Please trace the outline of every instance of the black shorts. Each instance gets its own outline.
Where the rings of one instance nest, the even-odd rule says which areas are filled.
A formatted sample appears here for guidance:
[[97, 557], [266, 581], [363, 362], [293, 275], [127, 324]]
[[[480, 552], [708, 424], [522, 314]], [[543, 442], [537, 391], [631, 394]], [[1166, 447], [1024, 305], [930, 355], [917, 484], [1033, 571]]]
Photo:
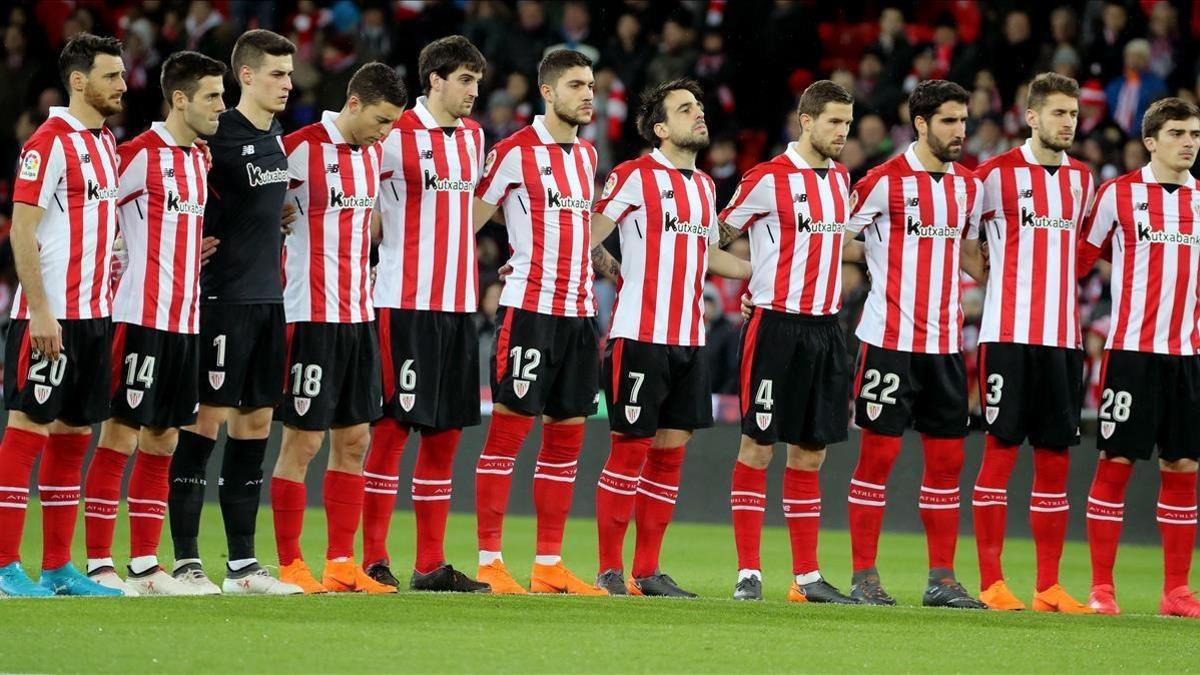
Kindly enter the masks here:
[[1110, 456], [1124, 457], [1131, 460], [1150, 459], [1157, 445], [1160, 460], [1200, 459], [1200, 356], [1180, 356], [1112, 350], [1105, 352], [1102, 368], [1097, 447]]
[[200, 311], [200, 402], [204, 405], [246, 408], [274, 407], [280, 403], [286, 369], [286, 324], [283, 304], [204, 304]]
[[700, 347], [662, 345], [615, 337], [607, 342], [603, 370], [603, 379], [611, 431], [637, 437], [653, 437], [659, 429], [693, 430], [712, 426], [712, 396], [707, 360]]
[[198, 408], [198, 381], [199, 335], [174, 333], [126, 323], [116, 323], [112, 351], [113, 374], [112, 417], [158, 429], [186, 426], [195, 422]]
[[303, 430], [318, 431], [372, 422], [382, 417], [382, 388], [376, 331], [374, 323], [328, 323], [301, 322], [288, 325], [288, 368], [283, 403], [276, 409], [275, 418], [287, 425]]
[[1083, 394], [1083, 350], [1012, 343], [982, 343], [979, 349], [979, 391], [985, 431], [1008, 444], [1019, 445], [1027, 439], [1034, 447], [1064, 449], [1079, 443], [1079, 425]]
[[478, 330], [471, 314], [386, 308], [376, 308], [376, 322], [380, 348], [385, 416], [407, 425], [434, 430], [457, 429], [478, 425], [480, 421], [479, 347]]
[[739, 394], [743, 434], [763, 445], [779, 442], [807, 445], [826, 445], [846, 440], [849, 421], [849, 396], [850, 374], [844, 336], [835, 316], [821, 317], [793, 314], [758, 308], [742, 330], [739, 352]]
[[63, 348], [61, 357], [53, 363], [32, 349], [28, 334], [28, 320], [15, 319], [10, 322], [7, 333], [4, 366], [5, 402], [7, 409], [21, 411], [38, 423], [47, 424], [58, 419], [71, 426], [85, 426], [106, 420], [110, 417], [110, 385], [113, 374], [111, 357], [112, 323], [110, 318], [60, 320]]
[[594, 415], [598, 409], [600, 357], [597, 323], [594, 317], [558, 317], [502, 306], [497, 315], [497, 332], [491, 360], [492, 388], [493, 401], [523, 414], [548, 416], [559, 419]]
[[883, 435], [899, 436], [910, 426], [917, 431], [934, 437], [949, 438], [966, 437], [968, 430], [968, 402], [966, 373], [962, 353], [928, 354], [888, 350], [864, 343], [861, 347], [859, 362], [855, 379], [855, 420], [859, 426]]

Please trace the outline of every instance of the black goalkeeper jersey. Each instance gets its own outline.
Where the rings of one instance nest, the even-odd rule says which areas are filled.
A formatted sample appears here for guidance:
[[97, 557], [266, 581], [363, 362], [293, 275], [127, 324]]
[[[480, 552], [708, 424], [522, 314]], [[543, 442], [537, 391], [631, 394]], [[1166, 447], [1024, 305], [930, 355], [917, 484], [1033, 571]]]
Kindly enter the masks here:
[[287, 160], [282, 144], [282, 126], [274, 119], [268, 131], [257, 129], [239, 110], [231, 109], [221, 114], [217, 134], [205, 138], [211, 150], [213, 165], [209, 175], [209, 197], [205, 211], [203, 235], [216, 237], [220, 242], [215, 253], [201, 270], [201, 304], [241, 304], [282, 303], [281, 255], [282, 251], [281, 212], [288, 184]]

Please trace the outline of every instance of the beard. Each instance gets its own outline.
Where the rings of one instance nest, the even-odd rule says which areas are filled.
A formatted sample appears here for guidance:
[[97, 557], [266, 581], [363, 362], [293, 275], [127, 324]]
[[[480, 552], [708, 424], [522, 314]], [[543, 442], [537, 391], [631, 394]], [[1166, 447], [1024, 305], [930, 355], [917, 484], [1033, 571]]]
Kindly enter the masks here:
[[1074, 140], [1064, 142], [1054, 135], [1046, 135], [1040, 130], [1038, 131], [1039, 139], [1043, 146], [1056, 151], [1067, 151], [1072, 145]]
[[828, 140], [820, 139], [814, 136], [811, 142], [812, 147], [825, 158], [835, 160], [840, 156], [841, 150], [835, 148], [832, 140]]
[[102, 95], [88, 84], [84, 91], [85, 102], [99, 112], [102, 116], [107, 117], [120, 113], [123, 109], [123, 105], [120, 99], [113, 101]]
[[710, 138], [708, 134], [693, 134], [680, 138], [670, 138], [672, 144], [683, 150], [691, 152], [698, 152], [708, 147], [710, 143]]
[[590, 115], [585, 116], [581, 113], [568, 109], [556, 102], [553, 106], [554, 113], [562, 120], [575, 126], [583, 126], [591, 122], [592, 116]]
[[961, 157], [964, 145], [960, 143], [957, 147], [951, 147], [950, 144], [943, 144], [935, 137], [930, 134], [929, 139], [930, 149], [935, 157], [940, 161], [946, 163], [956, 161]]

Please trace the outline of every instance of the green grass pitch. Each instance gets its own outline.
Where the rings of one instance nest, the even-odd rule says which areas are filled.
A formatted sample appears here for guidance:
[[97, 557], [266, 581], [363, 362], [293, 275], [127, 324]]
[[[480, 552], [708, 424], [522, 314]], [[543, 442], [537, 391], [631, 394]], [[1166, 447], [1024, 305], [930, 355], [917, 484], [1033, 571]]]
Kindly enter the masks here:
[[[1083, 617], [934, 610], [917, 607], [924, 582], [925, 550], [922, 536], [884, 533], [879, 564], [888, 588], [903, 606], [895, 608], [800, 606], [785, 602], [791, 564], [785, 530], [767, 527], [763, 537], [766, 601], [740, 604], [729, 599], [737, 571], [729, 526], [676, 523], [669, 529], [662, 567], [682, 584], [704, 596], [696, 601], [626, 598], [448, 596], [406, 593], [395, 596], [332, 596], [281, 598], [84, 599], [10, 600], [0, 601], [0, 671], [7, 672], [702, 672], [889, 671], [912, 672], [1186, 672], [1200, 670], [1195, 646], [1200, 624], [1155, 616], [1162, 578], [1158, 548], [1127, 546], [1119, 553], [1117, 581], [1124, 617]], [[595, 525], [577, 518], [568, 525], [566, 562], [584, 579], [595, 575]], [[533, 550], [533, 520], [512, 516], [506, 525], [506, 561], [520, 580], [526, 581]], [[1028, 601], [1033, 585], [1033, 549], [1029, 540], [1011, 540], [1004, 555], [1011, 588]], [[822, 532], [821, 555], [826, 576], [845, 591], [849, 574], [849, 542], [845, 532]], [[452, 563], [474, 572], [473, 516], [452, 515], [447, 552]], [[223, 535], [217, 506], [206, 507], [201, 550], [214, 577], [223, 569]], [[1085, 595], [1089, 578], [1086, 544], [1069, 543], [1064, 556], [1063, 583], [1078, 596]], [[398, 575], [412, 561], [412, 513], [398, 512], [394, 521], [391, 546]], [[319, 573], [325, 536], [322, 512], [309, 510], [303, 544], [308, 561]], [[40, 560], [38, 508], [30, 508], [23, 554], [28, 568], [36, 569]], [[961, 538], [957, 563], [962, 581], [974, 591], [978, 583], [972, 539]], [[260, 516], [259, 552], [268, 563], [274, 555], [269, 510]], [[127, 553], [127, 521], [120, 517], [115, 553]], [[83, 561], [81, 524], [76, 561]]]

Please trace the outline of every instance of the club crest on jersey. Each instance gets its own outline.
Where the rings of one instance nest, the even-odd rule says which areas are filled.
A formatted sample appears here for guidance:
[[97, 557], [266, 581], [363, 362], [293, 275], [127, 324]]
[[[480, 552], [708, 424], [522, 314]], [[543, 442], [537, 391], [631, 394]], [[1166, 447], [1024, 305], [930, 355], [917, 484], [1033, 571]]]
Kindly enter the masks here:
[[873, 421], [879, 417], [882, 411], [882, 404], [870, 402], [866, 404], [866, 410], [868, 418]]
[[221, 389], [225, 380], [225, 373], [222, 371], [208, 371], [208, 380], [211, 387], [215, 390]]
[[1082, 189], [1076, 185], [1071, 188], [1071, 193], [1073, 200], [1078, 201], [1082, 194]]
[[1200, 202], [1193, 202], [1192, 206], [1193, 210], [1197, 217], [1200, 217]]
[[993, 424], [998, 416], [999, 410], [997, 406], [987, 406], [985, 412], [985, 419], [989, 424]]
[[19, 177], [25, 180], [36, 180], [40, 173], [41, 161], [41, 157], [39, 152], [35, 150], [28, 150], [22, 159]]
[[139, 390], [128, 389], [126, 392], [126, 399], [130, 408], [137, 408], [143, 400], [144, 392]]
[[610, 174], [604, 186], [602, 194], [602, 199], [606, 199], [610, 197], [617, 184], [618, 179], [615, 172]]
[[757, 412], [756, 415], [756, 421], [757, 425], [760, 429], [765, 431], [770, 425], [773, 417], [772, 413]]
[[409, 412], [411, 411], [415, 403], [415, 394], [411, 393], [401, 393], [398, 397], [399, 404], [404, 411]]
[[1102, 437], [1106, 439], [1110, 438], [1115, 430], [1115, 422], [1111, 421], [1102, 421], [1100, 425], [1100, 432]]
[[50, 386], [42, 384], [36, 384], [34, 388], [34, 396], [37, 403], [44, 404], [49, 398], [52, 392], [52, 388]]
[[518, 398], [524, 398], [528, 392], [530, 383], [526, 380], [518, 379], [514, 379], [513, 388]]
[[957, 192], [956, 195], [956, 201], [960, 210], [965, 209], [967, 200], [967, 194], [964, 192]]
[[294, 409], [300, 416], [304, 416], [309, 411], [312, 399], [304, 397], [295, 397], [293, 400]]
[[640, 418], [641, 406], [626, 405], [624, 408], [624, 413], [627, 420], [630, 424], [634, 424]]

